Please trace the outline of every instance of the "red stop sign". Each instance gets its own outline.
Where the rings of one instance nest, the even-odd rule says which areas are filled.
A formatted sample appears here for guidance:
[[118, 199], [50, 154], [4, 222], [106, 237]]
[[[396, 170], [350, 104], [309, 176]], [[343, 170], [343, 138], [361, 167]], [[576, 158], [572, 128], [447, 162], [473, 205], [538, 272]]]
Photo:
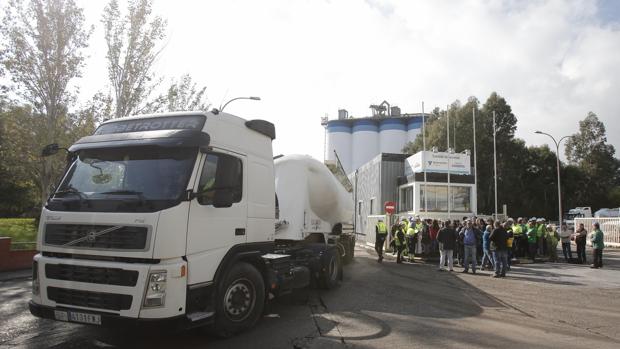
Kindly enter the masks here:
[[395, 210], [396, 206], [395, 202], [387, 201], [389, 202], [385, 202], [385, 210], [386, 214], [393, 214]]

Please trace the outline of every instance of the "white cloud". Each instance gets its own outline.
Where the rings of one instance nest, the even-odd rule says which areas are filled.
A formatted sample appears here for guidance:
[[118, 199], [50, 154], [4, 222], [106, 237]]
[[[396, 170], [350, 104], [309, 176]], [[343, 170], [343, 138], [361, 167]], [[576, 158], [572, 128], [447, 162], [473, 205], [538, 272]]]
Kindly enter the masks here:
[[[307, 153], [322, 159], [323, 149], [323, 131], [318, 119], [326, 113], [335, 118], [338, 108], [346, 108], [355, 116], [369, 115], [368, 106], [386, 99], [406, 112], [420, 112], [420, 102], [424, 100], [428, 110], [473, 95], [484, 101], [493, 90], [508, 99], [519, 120], [517, 135], [532, 144], [542, 144], [548, 140], [532, 133], [538, 128], [556, 135], [575, 133], [578, 121], [592, 109], [607, 125], [609, 139], [620, 151], [620, 124], [618, 120], [620, 81], [620, 26], [602, 22], [597, 16], [597, 3], [590, 1], [388, 1], [370, 0], [316, 1], [304, 0], [254, 1], [156, 1], [155, 12], [169, 20], [169, 35], [166, 48], [157, 67], [159, 72], [171, 77], [189, 73], [198, 81], [208, 86], [207, 92], [215, 105], [229, 98], [245, 95], [257, 95], [263, 98], [261, 102], [237, 101], [226, 110], [246, 118], [264, 118], [276, 123], [278, 136], [275, 145], [275, 153]], [[92, 38], [92, 58], [81, 89], [86, 96], [105, 85], [104, 53], [105, 48], [100, 27]], [[84, 1], [88, 19], [98, 26], [103, 3]]]

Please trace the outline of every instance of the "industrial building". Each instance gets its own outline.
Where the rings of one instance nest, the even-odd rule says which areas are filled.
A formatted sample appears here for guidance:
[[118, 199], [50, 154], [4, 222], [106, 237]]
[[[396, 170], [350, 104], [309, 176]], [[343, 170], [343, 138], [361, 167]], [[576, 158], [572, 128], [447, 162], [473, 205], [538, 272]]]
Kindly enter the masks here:
[[396, 216], [420, 216], [421, 218], [454, 219], [475, 216], [477, 211], [475, 178], [473, 174], [468, 153], [453, 153], [426, 151], [412, 155], [383, 153], [378, 155], [349, 176], [352, 183], [355, 203], [355, 217], [356, 230], [374, 240], [374, 226], [377, 217], [385, 215], [384, 205], [387, 201], [396, 203]]
[[385, 101], [378, 105], [370, 105], [373, 115], [368, 117], [356, 118], [349, 117], [348, 112], [343, 109], [339, 110], [337, 120], [331, 120], [323, 119], [323, 124], [326, 129], [326, 148], [325, 161], [334, 163], [337, 161], [335, 151], [346, 173], [349, 174], [362, 166], [381, 153], [402, 153], [403, 148], [410, 142], [414, 141], [417, 135], [421, 133], [422, 123], [422, 113], [412, 114], [402, 114], [399, 107], [390, 105]]
[[385, 101], [378, 105], [371, 105], [374, 114], [370, 117], [350, 118], [345, 110], [339, 110], [338, 120], [323, 120], [322, 124], [326, 127], [326, 162], [335, 163], [339, 160], [353, 187], [356, 232], [362, 235], [361, 239], [374, 244], [374, 227], [378, 218], [385, 217], [384, 206], [386, 202], [394, 202], [396, 207], [395, 217], [408, 216], [418, 216], [422, 218], [453, 219], [477, 215], [476, 188], [475, 172], [472, 167], [469, 151], [454, 153], [450, 148], [446, 153], [435, 150], [419, 152], [413, 155], [404, 154], [403, 149], [409, 142], [413, 142], [422, 130], [423, 114], [401, 114], [399, 107], [392, 107]]

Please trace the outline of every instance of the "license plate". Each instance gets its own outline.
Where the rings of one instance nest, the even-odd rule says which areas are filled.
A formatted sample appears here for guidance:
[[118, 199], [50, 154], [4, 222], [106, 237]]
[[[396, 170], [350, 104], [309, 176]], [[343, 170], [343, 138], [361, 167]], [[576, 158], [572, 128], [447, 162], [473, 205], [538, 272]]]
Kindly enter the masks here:
[[66, 321], [89, 324], [101, 325], [101, 316], [97, 314], [93, 314], [80, 312], [68, 311], [61, 311], [55, 310], [55, 319], [62, 321]]

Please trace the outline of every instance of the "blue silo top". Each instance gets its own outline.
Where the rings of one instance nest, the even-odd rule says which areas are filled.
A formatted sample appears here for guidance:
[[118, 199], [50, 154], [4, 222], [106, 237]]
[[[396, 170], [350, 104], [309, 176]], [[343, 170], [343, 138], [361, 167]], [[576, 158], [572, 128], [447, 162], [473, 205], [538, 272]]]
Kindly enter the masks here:
[[363, 120], [356, 120], [352, 128], [353, 132], [368, 131], [377, 132], [378, 128], [376, 122], [372, 120], [365, 120], [361, 119]]
[[402, 119], [386, 119], [381, 121], [380, 127], [380, 131], [394, 130], [405, 131], [406, 127]]
[[347, 133], [351, 133], [351, 128], [350, 123], [340, 120], [330, 120], [332, 121], [328, 121], [327, 128], [327, 132], [329, 133], [342, 132]]

